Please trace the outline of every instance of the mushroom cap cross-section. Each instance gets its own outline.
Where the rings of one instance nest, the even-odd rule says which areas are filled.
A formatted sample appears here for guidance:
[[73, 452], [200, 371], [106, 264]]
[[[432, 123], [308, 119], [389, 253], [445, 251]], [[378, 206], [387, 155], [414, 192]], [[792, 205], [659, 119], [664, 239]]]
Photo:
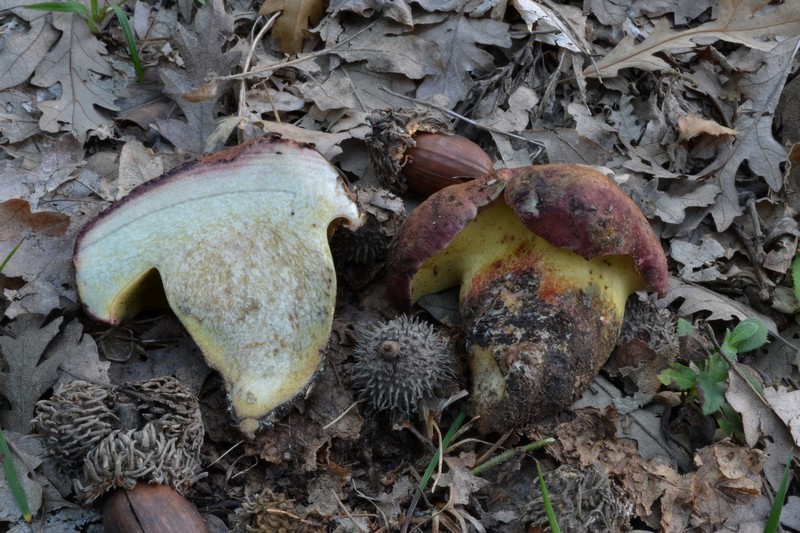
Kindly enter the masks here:
[[627, 298], [632, 292], [649, 288], [664, 292], [668, 277], [666, 259], [656, 235], [635, 203], [608, 177], [586, 166], [553, 164], [502, 170], [470, 182], [445, 188], [428, 198], [408, 217], [391, 246], [387, 269], [387, 284], [390, 300], [400, 309], [406, 311], [424, 295], [460, 285], [460, 309], [464, 322], [464, 337], [472, 379], [471, 407], [482, 431], [504, 431], [564, 409], [582, 393], [608, 358], [619, 332]]
[[141, 186], [89, 223], [77, 238], [74, 257], [78, 292], [87, 313], [99, 320], [116, 325], [143, 309], [159, 275], [167, 302], [203, 352], [208, 364], [223, 375], [235, 415], [248, 422], [241, 427], [254, 430], [255, 419], [270, 423], [276, 409], [304, 393], [321, 364], [333, 318], [336, 287], [335, 273], [327, 238], [333, 222], [340, 218], [353, 229], [361, 223], [360, 213], [334, 167], [314, 149], [292, 141], [266, 138], [192, 162]]

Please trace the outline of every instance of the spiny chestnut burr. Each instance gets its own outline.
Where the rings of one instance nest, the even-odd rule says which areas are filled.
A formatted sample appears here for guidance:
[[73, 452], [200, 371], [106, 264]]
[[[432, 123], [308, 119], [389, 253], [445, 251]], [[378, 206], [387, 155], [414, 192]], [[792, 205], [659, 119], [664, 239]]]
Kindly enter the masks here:
[[584, 166], [551, 164], [504, 170], [436, 192], [409, 215], [391, 246], [386, 270], [390, 301], [404, 312], [425, 295], [460, 285], [460, 309], [464, 322], [464, 338], [472, 380], [471, 411], [480, 417], [478, 427], [483, 432], [502, 432], [521, 427], [567, 407], [579, 397], [608, 358], [620, 331], [626, 300], [631, 293], [649, 288], [664, 293], [668, 277], [666, 259], [659, 241], [643, 214], [628, 196], [606, 175]]
[[434, 397], [438, 389], [455, 379], [452, 361], [447, 341], [429, 324], [413, 317], [403, 315], [386, 323], [376, 323], [366, 330], [353, 351], [356, 359], [352, 369], [353, 387], [359, 391], [359, 398], [366, 401], [371, 411], [388, 411], [392, 414], [403, 413], [407, 415], [417, 411], [420, 402]]

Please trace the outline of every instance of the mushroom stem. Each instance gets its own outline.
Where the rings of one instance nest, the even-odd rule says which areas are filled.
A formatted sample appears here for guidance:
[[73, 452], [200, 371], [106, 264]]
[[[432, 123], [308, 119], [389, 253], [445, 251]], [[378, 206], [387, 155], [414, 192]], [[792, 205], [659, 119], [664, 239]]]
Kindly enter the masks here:
[[[479, 211], [475, 219], [438, 254], [423, 264], [412, 280], [412, 303], [427, 294], [460, 284], [460, 309], [464, 322], [466, 348], [474, 387], [472, 396], [473, 412], [481, 413], [483, 427], [490, 429], [494, 419], [520, 424], [552, 412], [575, 400], [575, 394], [592, 381], [602, 361], [587, 354], [610, 354], [619, 332], [628, 295], [646, 286], [636, 269], [633, 259], [626, 256], [601, 256], [588, 260], [570, 250], [553, 246], [527, 229], [508, 205], [500, 197]], [[525, 377], [539, 371], [545, 378], [533, 384]], [[585, 354], [572, 363], [572, 354]], [[541, 392], [532, 391], [530, 387], [541, 388]], [[523, 395], [516, 389], [526, 389]]]

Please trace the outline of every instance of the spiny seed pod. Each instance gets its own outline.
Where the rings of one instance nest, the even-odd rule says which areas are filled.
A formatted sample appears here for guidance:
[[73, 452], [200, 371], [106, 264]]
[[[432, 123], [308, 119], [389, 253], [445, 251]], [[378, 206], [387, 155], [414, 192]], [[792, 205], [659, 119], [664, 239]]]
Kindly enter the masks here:
[[422, 197], [426, 197], [442, 188], [483, 176], [491, 172], [493, 168], [493, 161], [480, 146], [468, 139], [449, 133], [444, 122], [431, 115], [413, 113], [402, 110], [383, 110], [369, 117], [368, 122], [372, 128], [372, 133], [365, 139], [377, 177], [383, 186], [399, 194], [409, 191]]
[[446, 340], [442, 339], [432, 326], [420, 320], [403, 315], [386, 323], [378, 323], [367, 329], [353, 351], [356, 359], [352, 371], [353, 386], [359, 393], [359, 398], [367, 401], [371, 409], [378, 411], [389, 411], [393, 414], [402, 413], [408, 414], [417, 411], [420, 402], [435, 397], [438, 390], [455, 379], [452, 360]]

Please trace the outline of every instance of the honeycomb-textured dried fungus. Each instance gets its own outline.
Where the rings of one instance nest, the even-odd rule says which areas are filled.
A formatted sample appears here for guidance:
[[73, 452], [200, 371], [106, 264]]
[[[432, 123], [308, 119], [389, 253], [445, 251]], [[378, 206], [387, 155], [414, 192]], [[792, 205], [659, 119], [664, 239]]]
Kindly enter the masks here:
[[175, 378], [163, 377], [119, 386], [93, 384], [77, 380], [58, 391], [48, 400], [37, 402], [34, 429], [43, 437], [47, 451], [60, 460], [61, 468], [75, 476], [74, 491], [88, 503], [115, 488], [131, 489], [139, 482], [165, 484], [183, 492], [201, 475], [200, 450], [203, 441], [204, 431], [198, 399]]

